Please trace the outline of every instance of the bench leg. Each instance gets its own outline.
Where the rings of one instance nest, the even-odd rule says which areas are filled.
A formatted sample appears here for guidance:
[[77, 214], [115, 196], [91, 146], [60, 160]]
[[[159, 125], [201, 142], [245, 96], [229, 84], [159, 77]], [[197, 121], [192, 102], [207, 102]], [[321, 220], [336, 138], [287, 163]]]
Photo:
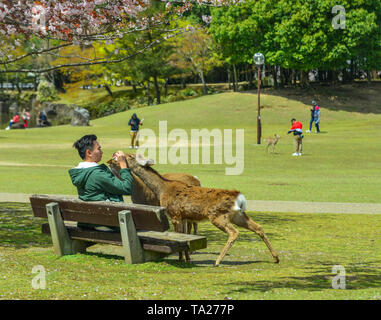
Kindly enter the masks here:
[[135, 225], [133, 221], [131, 211], [127, 210], [119, 211], [118, 215], [120, 227], [121, 236], [122, 240], [124, 257], [127, 264], [133, 264], [140, 263], [144, 262], [144, 255], [142, 246], [136, 232]]
[[59, 256], [69, 255], [73, 254], [86, 252], [86, 248], [92, 245], [92, 243], [86, 241], [76, 240], [71, 240], [71, 239], [68, 233], [60, 212], [58, 203], [53, 202], [46, 205], [47, 214], [51, 235], [52, 240], [55, 252]]

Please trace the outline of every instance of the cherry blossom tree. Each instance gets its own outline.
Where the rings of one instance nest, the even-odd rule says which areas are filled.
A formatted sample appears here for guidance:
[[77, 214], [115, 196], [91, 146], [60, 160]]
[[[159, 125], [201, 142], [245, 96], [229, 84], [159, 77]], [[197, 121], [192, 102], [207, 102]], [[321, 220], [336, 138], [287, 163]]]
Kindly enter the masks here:
[[[174, 1], [154, 0], [42, 0], [38, 1], [32, 0], [0, 0], [0, 73], [29, 72], [40, 73], [47, 72], [64, 67], [121, 62], [155, 46], [173, 36], [186, 30], [168, 28], [166, 32], [143, 47], [137, 48], [133, 55], [120, 58], [111, 57], [103, 58], [95, 58], [81, 62], [77, 62], [39, 68], [15, 68], [13, 64], [29, 57], [33, 57], [53, 52], [58, 52], [62, 48], [75, 45], [88, 46], [95, 42], [109, 44], [129, 33], [142, 31], [160, 24], [169, 25], [169, 21], [181, 16], [195, 4], [199, 5], [214, 6], [235, 5], [243, 0], [178, 0]], [[45, 45], [41, 47], [30, 47], [28, 51], [21, 55], [14, 55], [15, 49], [23, 43], [27, 42], [34, 37], [45, 40]], [[144, 13], [151, 7], [154, 2], [161, 2], [166, 10], [160, 10], [154, 15]]]

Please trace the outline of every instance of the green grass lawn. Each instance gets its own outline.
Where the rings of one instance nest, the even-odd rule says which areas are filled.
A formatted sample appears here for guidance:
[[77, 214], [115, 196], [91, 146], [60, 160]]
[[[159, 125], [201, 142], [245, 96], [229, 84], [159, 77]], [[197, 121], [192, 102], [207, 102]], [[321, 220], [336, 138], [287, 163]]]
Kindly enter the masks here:
[[[135, 265], [127, 265], [118, 253], [120, 248], [116, 246], [97, 245], [88, 249], [87, 253], [58, 258], [54, 253], [50, 237], [40, 233], [43, 219], [33, 218], [30, 205], [6, 203], [0, 206], [0, 299], [222, 299], [226, 298], [243, 299], [381, 299], [381, 240], [378, 226], [381, 222], [381, 215], [300, 214], [270, 213], [248, 213], [252, 218], [263, 226], [273, 246], [279, 253], [281, 263], [275, 264], [265, 244], [251, 232], [241, 229], [239, 237], [218, 268], [212, 266], [227, 239], [226, 235], [207, 222], [200, 224], [199, 233], [208, 237], [208, 247], [193, 254], [191, 263], [179, 263], [175, 254], [160, 262]], [[332, 289], [332, 282], [337, 274], [331, 271], [334, 265], [344, 266], [346, 274], [346, 290]], [[35, 266], [43, 266], [46, 273], [46, 289], [33, 289], [31, 283], [36, 274], [31, 272]]]
[[[226, 235], [207, 222], [200, 224], [199, 233], [208, 237], [208, 248], [192, 254], [192, 263], [179, 263], [174, 255], [160, 262], [126, 266], [118, 247], [97, 245], [88, 249], [88, 253], [58, 258], [54, 253], [50, 237], [40, 233], [43, 220], [33, 218], [29, 204], [0, 203], [0, 299], [223, 299], [227, 297], [234, 299], [381, 299], [381, 258], [380, 215], [367, 215], [267, 213], [248, 213], [254, 220], [262, 225], [281, 260], [280, 264], [274, 264], [266, 246], [256, 235], [242, 229], [239, 237], [217, 269], [213, 265], [226, 241]], [[66, 172], [80, 161], [72, 143], [84, 134], [96, 133], [103, 148], [105, 162], [119, 149], [129, 152], [129, 130], [127, 123], [133, 111], [145, 119], [143, 128], [151, 129], [158, 135], [159, 120], [168, 120], [168, 132], [175, 128], [184, 129], [190, 137], [191, 129], [244, 129], [244, 172], [239, 175], [225, 175], [225, 168], [230, 164], [155, 164], [159, 172], [186, 172], [199, 176], [203, 186], [241, 190], [249, 200], [277, 200], [331, 202], [362, 202], [379, 203], [381, 150], [379, 146], [381, 113], [377, 110], [361, 109], [357, 113], [349, 106], [326, 107], [322, 104], [321, 134], [305, 134], [303, 157], [293, 157], [293, 137], [287, 134], [292, 116], [302, 121], [306, 131], [309, 121], [309, 106], [296, 97], [284, 97], [267, 94], [262, 95], [262, 114], [263, 137], [280, 134], [281, 138], [274, 154], [266, 154], [264, 144], [256, 146], [256, 95], [248, 93], [224, 93], [184, 101], [132, 110], [92, 121], [90, 127], [61, 126], [39, 129], [0, 131], [0, 192], [20, 193], [77, 194]], [[43, 266], [46, 271], [46, 290], [34, 290], [30, 284], [36, 275], [31, 272], [34, 266]], [[346, 271], [346, 290], [331, 289], [335, 274], [331, 271], [334, 265], [342, 265]]]
[[[290, 118], [294, 117], [302, 121], [306, 131], [309, 123], [309, 106], [295, 99], [266, 94], [262, 95], [262, 117], [263, 137], [272, 136], [276, 133], [282, 135], [274, 154], [265, 154], [264, 142], [261, 146], [256, 146], [256, 131], [257, 99], [255, 94], [245, 93], [223, 93], [194, 99], [127, 111], [92, 121], [90, 127], [73, 127], [69, 125], [39, 129], [0, 131], [0, 192], [25, 193], [76, 194], [75, 188], [71, 185], [67, 170], [77, 164], [80, 159], [72, 145], [75, 140], [85, 134], [96, 133], [104, 151], [104, 161], [108, 160], [113, 152], [119, 149], [129, 152], [129, 129], [127, 123], [133, 112], [137, 112], [139, 117], [145, 119], [143, 128], [152, 129], [158, 137], [159, 120], [167, 120], [169, 133], [174, 128], [185, 129], [190, 139], [192, 129], [233, 129], [233, 141], [235, 141], [235, 129], [244, 129], [244, 172], [239, 175], [225, 175], [225, 168], [235, 166], [226, 163], [218, 164], [156, 164], [156, 169], [160, 172], [187, 172], [198, 176], [204, 186], [222, 188], [237, 189], [244, 193], [247, 199], [256, 200], [276, 200], [334, 202], [379, 202], [381, 150], [379, 143], [381, 136], [379, 126], [381, 115], [375, 112], [351, 112], [321, 106], [321, 134], [305, 134], [303, 156], [297, 158], [290, 156], [293, 152], [293, 137], [286, 134], [290, 126]], [[211, 147], [211, 162], [215, 150]], [[233, 144], [233, 157], [236, 148]]]

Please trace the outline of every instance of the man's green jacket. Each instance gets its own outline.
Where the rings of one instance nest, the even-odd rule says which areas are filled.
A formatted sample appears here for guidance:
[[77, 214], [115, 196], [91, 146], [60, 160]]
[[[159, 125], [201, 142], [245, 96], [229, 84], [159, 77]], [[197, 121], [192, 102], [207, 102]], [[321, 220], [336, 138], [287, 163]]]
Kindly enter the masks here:
[[110, 169], [104, 164], [83, 168], [79, 167], [70, 169], [69, 174], [73, 184], [77, 187], [79, 199], [86, 201], [108, 201], [123, 202], [123, 198], [122, 195], [131, 195], [133, 179], [129, 168], [120, 170], [121, 180], [114, 176]]

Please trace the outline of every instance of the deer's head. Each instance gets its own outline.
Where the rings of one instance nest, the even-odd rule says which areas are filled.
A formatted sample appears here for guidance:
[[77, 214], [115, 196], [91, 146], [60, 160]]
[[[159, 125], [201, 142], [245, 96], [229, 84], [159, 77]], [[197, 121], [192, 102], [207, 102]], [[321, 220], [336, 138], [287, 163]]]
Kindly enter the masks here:
[[148, 167], [153, 165], [154, 164], [154, 160], [146, 158], [141, 154], [126, 154], [126, 160], [129, 167], [131, 168], [139, 166], [144, 167]]

